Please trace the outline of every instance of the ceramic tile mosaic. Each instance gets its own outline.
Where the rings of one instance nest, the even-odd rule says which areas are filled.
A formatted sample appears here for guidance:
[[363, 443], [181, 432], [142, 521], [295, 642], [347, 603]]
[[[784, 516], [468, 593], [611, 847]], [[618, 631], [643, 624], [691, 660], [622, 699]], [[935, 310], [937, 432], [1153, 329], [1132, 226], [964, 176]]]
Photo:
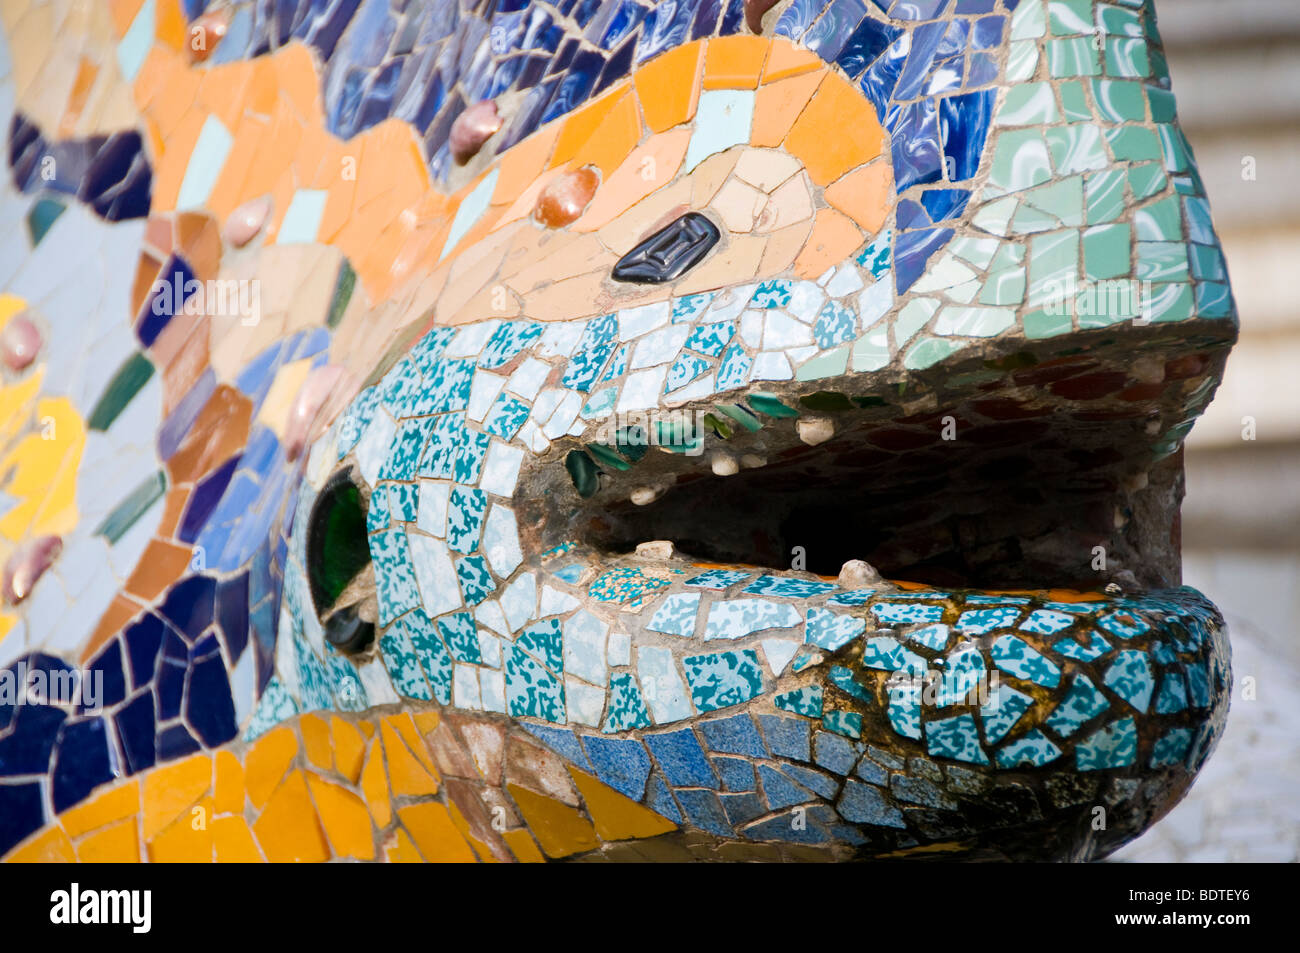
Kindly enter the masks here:
[[[1230, 681], [1227, 630], [1212, 603], [1178, 583], [1177, 507], [1182, 440], [1213, 394], [1236, 331], [1235, 309], [1205, 192], [1177, 116], [1150, 0], [421, 0], [116, 0], [0, 5], [0, 105], [10, 137], [0, 200], [0, 418], [4, 456], [0, 534], [0, 855], [12, 860], [537, 861], [562, 858], [814, 860], [943, 853], [970, 858], [1092, 859], [1132, 839], [1180, 797], [1222, 733]], [[1081, 821], [1106, 811], [1104, 833]]]

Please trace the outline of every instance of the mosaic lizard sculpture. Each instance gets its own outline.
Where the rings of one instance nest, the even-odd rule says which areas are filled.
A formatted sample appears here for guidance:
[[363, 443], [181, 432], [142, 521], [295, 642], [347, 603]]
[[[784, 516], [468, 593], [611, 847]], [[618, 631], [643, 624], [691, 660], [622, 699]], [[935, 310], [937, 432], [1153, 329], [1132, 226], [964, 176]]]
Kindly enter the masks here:
[[10, 116], [2, 309], [5, 603], [0, 623], [0, 853], [12, 860], [361, 860], [1099, 858], [1140, 833], [1181, 798], [1222, 732], [1231, 681], [1223, 618], [1201, 594], [1178, 586], [1182, 440], [1214, 391], [1237, 326], [1222, 255], [1174, 103], [1151, 4], [1142, 0], [592, 0], [199, 2], [5, 3], [0, 108]]

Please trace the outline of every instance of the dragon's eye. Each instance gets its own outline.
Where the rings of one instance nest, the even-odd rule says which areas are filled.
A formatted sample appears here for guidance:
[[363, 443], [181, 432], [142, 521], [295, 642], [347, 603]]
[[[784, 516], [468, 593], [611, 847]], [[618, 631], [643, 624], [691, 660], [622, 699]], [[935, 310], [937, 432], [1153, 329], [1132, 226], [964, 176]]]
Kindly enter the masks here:
[[322, 490], [312, 509], [307, 530], [307, 573], [314, 606], [327, 640], [338, 650], [355, 654], [367, 648], [374, 640], [375, 602], [370, 550], [367, 538], [367, 508], [360, 489], [353, 478], [351, 469], [347, 468], [333, 475]]

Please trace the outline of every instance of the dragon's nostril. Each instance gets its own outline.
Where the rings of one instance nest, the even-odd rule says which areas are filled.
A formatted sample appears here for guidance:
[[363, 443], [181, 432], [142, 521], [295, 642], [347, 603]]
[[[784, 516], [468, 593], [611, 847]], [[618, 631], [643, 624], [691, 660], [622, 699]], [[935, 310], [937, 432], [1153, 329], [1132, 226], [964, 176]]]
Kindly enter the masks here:
[[364, 650], [374, 639], [373, 614], [367, 611], [367, 590], [373, 588], [364, 584], [371, 558], [367, 535], [367, 507], [350, 467], [335, 473], [326, 484], [312, 509], [307, 530], [307, 573], [313, 602], [328, 641], [340, 651], [355, 653]]

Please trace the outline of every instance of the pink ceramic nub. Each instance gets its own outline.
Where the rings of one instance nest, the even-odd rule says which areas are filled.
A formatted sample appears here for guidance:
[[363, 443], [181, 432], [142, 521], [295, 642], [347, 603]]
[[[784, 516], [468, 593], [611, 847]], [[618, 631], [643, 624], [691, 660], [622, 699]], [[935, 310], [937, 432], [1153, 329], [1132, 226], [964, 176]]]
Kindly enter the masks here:
[[549, 183], [541, 192], [534, 211], [535, 218], [541, 223], [549, 227], [563, 227], [580, 217], [594, 196], [599, 184], [599, 173], [591, 167], [584, 167], [560, 176]]
[[43, 344], [43, 338], [39, 329], [28, 319], [22, 316], [16, 316], [7, 323], [0, 335], [0, 358], [11, 371], [22, 371], [32, 363]]
[[227, 219], [223, 228], [223, 237], [227, 243], [237, 248], [245, 245], [262, 230], [271, 212], [271, 200], [269, 196], [262, 196], [244, 203], [235, 209]]
[[308, 443], [316, 437], [321, 429], [317, 424], [321, 409], [342, 379], [345, 372], [341, 365], [325, 365], [311, 371], [305, 380], [291, 408], [285, 432], [286, 455], [289, 460], [296, 459]]
[[29, 540], [19, 545], [6, 562], [3, 575], [3, 596], [6, 604], [15, 605], [23, 601], [31, 592], [39, 578], [46, 572], [58, 557], [62, 548], [61, 538], [57, 536], [44, 536]]
[[501, 128], [502, 123], [495, 101], [485, 100], [472, 105], [459, 115], [452, 125], [449, 140], [451, 152], [457, 164], [463, 165], [476, 155], [486, 141]]

